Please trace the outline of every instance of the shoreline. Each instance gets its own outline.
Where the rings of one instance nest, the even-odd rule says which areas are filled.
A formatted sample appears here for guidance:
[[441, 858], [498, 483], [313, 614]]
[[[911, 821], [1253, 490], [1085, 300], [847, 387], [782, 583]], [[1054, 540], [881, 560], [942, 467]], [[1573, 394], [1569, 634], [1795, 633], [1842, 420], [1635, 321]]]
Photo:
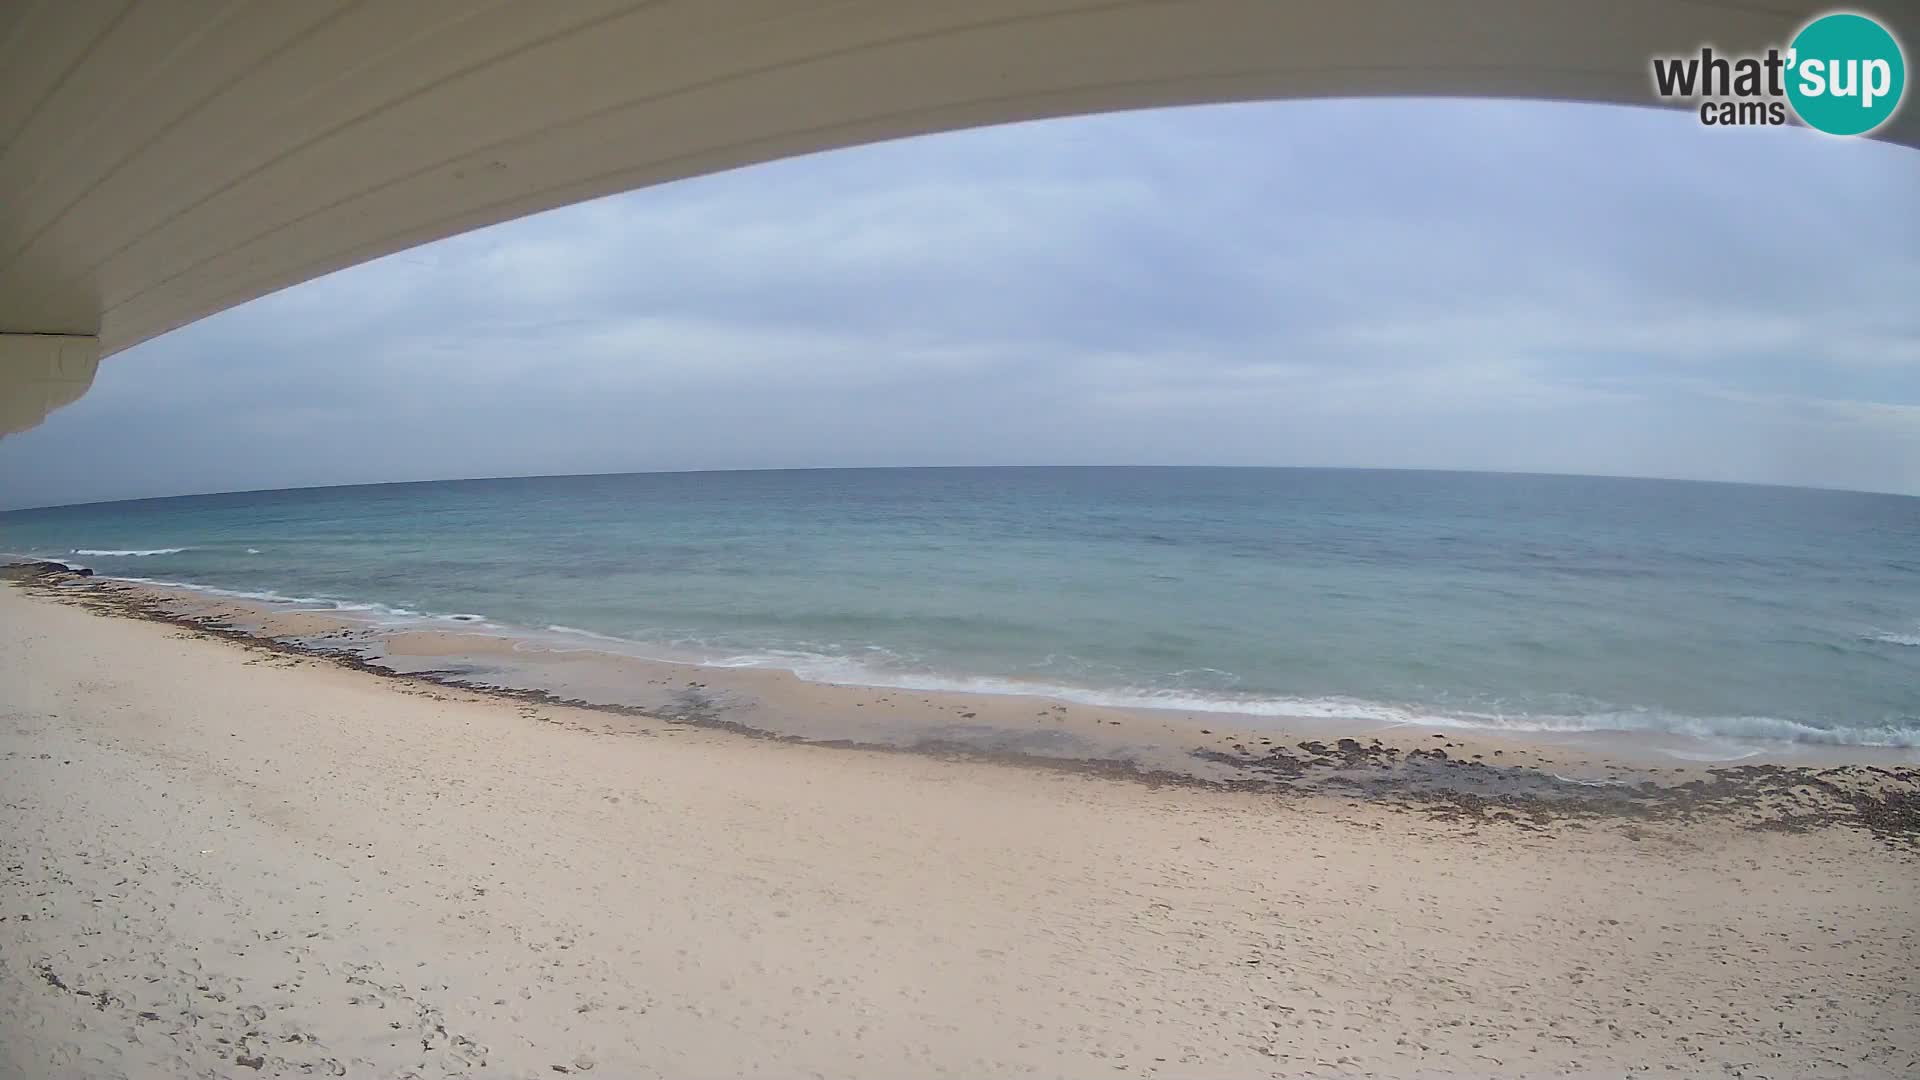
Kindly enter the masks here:
[[1308, 785], [1164, 782], [1040, 760], [819, 745], [385, 674], [162, 612], [133, 619], [70, 585], [13, 586], [0, 598], [0, 1075], [66, 1080], [112, 1075], [629, 1076], [974, 1076], [1230, 1078], [1246, 1076], [1593, 1077], [1635, 1074], [1897, 1077], [1920, 1055], [1920, 848], [1851, 823], [1762, 829], [1736, 811], [1531, 818]]
[[[1011, 676], [915, 674], [866, 668], [852, 658], [805, 654], [673, 655], [681, 649], [574, 627], [511, 625], [482, 614], [413, 611], [376, 602], [290, 595], [98, 571], [68, 560], [0, 551], [0, 564], [62, 568], [161, 598], [182, 613], [219, 615], [254, 633], [281, 638], [348, 638], [364, 658], [403, 669], [433, 656], [517, 689], [550, 690], [560, 699], [659, 709], [660, 704], [621, 699], [622, 688], [647, 679], [648, 670], [675, 673], [691, 670], [720, 681], [791, 678], [806, 684], [852, 690], [869, 698], [859, 708], [914, 696], [976, 702], [1010, 699], [1146, 719], [1175, 717], [1190, 733], [1206, 727], [1234, 729], [1258, 738], [1276, 731], [1330, 738], [1412, 729], [1467, 741], [1567, 748], [1567, 753], [1653, 766], [1877, 764], [1920, 767], [1920, 741], [1899, 726], [1828, 727], [1765, 715], [1685, 715], [1636, 706], [1586, 714], [1488, 713], [1334, 695], [1300, 699], [1173, 689], [1112, 689]], [[891, 739], [885, 731], [830, 734], [865, 742]], [[602, 671], [584, 674], [583, 666], [557, 662], [577, 657], [602, 663]], [[98, 554], [162, 554], [182, 548]], [[1883, 631], [1871, 640], [1904, 643]]]
[[1535, 828], [1556, 818], [1627, 822], [1725, 817], [1753, 830], [1803, 831], [1833, 826], [1859, 827], [1890, 843], [1920, 846], [1920, 771], [1869, 747], [1816, 747], [1754, 761], [1701, 762], [1630, 744], [1625, 733], [1562, 740], [1504, 733], [1256, 718], [1078, 705], [1041, 697], [821, 684], [775, 669], [711, 667], [580, 650], [528, 652], [508, 637], [457, 630], [378, 627], [328, 612], [290, 610], [187, 590], [63, 572], [55, 562], [7, 567], [13, 586], [102, 613], [157, 621], [280, 653], [325, 661], [371, 675], [478, 692], [525, 704], [557, 705], [792, 744], [925, 755], [1228, 791], [1358, 798], [1428, 815]]

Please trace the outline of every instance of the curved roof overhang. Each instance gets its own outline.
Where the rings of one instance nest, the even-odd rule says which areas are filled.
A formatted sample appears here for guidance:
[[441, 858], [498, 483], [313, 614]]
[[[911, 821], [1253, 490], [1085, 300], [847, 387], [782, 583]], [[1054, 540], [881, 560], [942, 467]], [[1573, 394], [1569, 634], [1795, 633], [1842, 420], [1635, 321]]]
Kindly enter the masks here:
[[[916, 0], [577, 0], [548, 4], [459, 0], [157, 3], [43, 0], [10, 4], [0, 14], [0, 433], [27, 427], [85, 390], [97, 359], [258, 296], [413, 245], [582, 200], [776, 158], [923, 133], [1047, 117], [1199, 103], [1341, 96], [1471, 96], [1653, 104], [1649, 57], [1712, 45], [1731, 54], [1782, 43], [1825, 6], [1793, 0]], [[1920, 146], [1920, 110], [1906, 109], [1875, 136]], [[1918, 19], [1887, 18], [1907, 42]]]

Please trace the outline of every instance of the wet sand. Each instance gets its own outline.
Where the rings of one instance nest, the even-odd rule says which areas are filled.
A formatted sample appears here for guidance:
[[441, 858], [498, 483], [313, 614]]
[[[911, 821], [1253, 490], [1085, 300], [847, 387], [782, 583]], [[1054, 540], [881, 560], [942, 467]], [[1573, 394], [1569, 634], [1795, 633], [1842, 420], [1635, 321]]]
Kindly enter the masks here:
[[107, 612], [163, 621], [409, 681], [486, 690], [512, 700], [591, 707], [612, 716], [645, 718], [813, 745], [905, 751], [1238, 790], [1308, 792], [1367, 798], [1435, 815], [1538, 824], [1550, 816], [1687, 819], [1714, 814], [1753, 828], [1800, 829], [1841, 822], [1909, 841], [1920, 836], [1920, 750], [1722, 741], [1707, 742], [1648, 733], [1597, 732], [1513, 734], [1316, 718], [1281, 718], [1095, 706], [1030, 696], [811, 683], [783, 670], [702, 666], [607, 652], [610, 645], [564, 638], [532, 639], [481, 623], [383, 623], [335, 611], [315, 611], [182, 589], [67, 574], [48, 563], [40, 572], [11, 571], [28, 588]]
[[[1067, 730], [1078, 740], [1110, 727], [1162, 757], [1038, 754], [961, 739], [869, 748], [755, 727], [746, 719], [848, 705], [824, 688], [759, 671], [721, 687], [709, 669], [655, 673], [666, 709], [576, 707], [534, 693], [454, 687], [313, 643], [344, 630], [308, 613], [249, 638], [234, 624], [259, 613], [183, 613], [110, 587], [42, 581], [0, 594], [0, 1074], [38, 1077], [296, 1075], [920, 1076], [1577, 1075], [1907, 1076], [1920, 1065], [1920, 856], [1911, 840], [1912, 778], [1897, 767], [1819, 762], [1708, 770], [1663, 759], [1605, 760], [1582, 748], [1395, 731], [1342, 742], [1313, 733], [1185, 728], [1183, 718], [1005, 702], [912, 695], [923, 719], [958, 706], [989, 730]], [[430, 640], [393, 647], [427, 669], [451, 657]]]

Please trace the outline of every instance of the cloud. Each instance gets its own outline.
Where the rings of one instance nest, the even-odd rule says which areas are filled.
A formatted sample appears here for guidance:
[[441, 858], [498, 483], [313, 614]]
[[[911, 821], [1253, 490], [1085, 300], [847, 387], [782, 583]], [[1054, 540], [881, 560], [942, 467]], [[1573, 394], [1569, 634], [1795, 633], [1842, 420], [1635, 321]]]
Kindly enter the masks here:
[[34, 431], [0, 442], [0, 505], [254, 487], [548, 472], [837, 465], [1138, 462], [1468, 467], [1698, 477], [1920, 492], [1920, 305], [1920, 153], [1788, 130], [1704, 130], [1689, 114], [1575, 105], [1454, 101], [1324, 101], [1134, 113], [964, 132], [807, 157], [655, 188], [516, 221], [341, 272], [206, 320], [108, 361], [92, 394]]

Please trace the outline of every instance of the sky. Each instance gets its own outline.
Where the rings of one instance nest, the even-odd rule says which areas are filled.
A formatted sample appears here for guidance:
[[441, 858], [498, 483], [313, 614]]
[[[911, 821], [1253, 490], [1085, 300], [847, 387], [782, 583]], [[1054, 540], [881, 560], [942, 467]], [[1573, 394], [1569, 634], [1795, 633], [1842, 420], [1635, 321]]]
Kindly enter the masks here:
[[1021, 464], [1211, 464], [1418, 467], [1616, 474], [1809, 485], [1920, 494], [1920, 151], [1790, 129], [1705, 129], [1690, 112], [1526, 102], [1370, 100], [1219, 106], [1059, 120], [959, 132], [798, 158], [629, 193], [500, 225], [345, 270], [231, 310], [108, 359], [89, 395], [32, 431], [0, 440], [0, 507], [198, 492], [477, 476], [782, 467]]

